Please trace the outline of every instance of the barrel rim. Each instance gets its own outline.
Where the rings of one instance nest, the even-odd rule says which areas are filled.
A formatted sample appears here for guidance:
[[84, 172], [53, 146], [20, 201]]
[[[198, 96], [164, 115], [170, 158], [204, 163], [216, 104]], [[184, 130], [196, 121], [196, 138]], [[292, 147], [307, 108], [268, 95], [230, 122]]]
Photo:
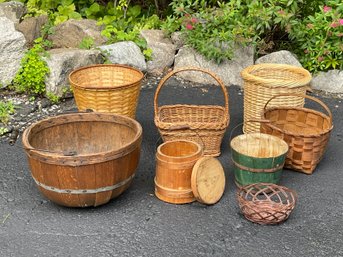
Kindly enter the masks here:
[[[194, 141], [186, 140], [171, 140], [173, 141], [169, 141], [165, 142], [158, 146], [157, 150], [157, 154], [161, 156], [162, 157], [167, 158], [171, 158], [175, 160], [179, 160], [181, 159], [195, 157], [202, 153], [203, 150], [201, 145], [198, 143]], [[193, 144], [196, 146], [197, 146], [197, 151], [192, 154], [188, 155], [180, 156], [173, 156], [167, 155], [163, 153], [162, 154], [161, 148], [168, 144], [172, 143], [176, 143], [177, 142], [183, 142]]]
[[[23, 147], [28, 155], [32, 157], [36, 157], [40, 159], [54, 159], [59, 160], [63, 159], [67, 163], [71, 164], [73, 166], [78, 166], [79, 164], [78, 160], [80, 160], [81, 164], [84, 165], [92, 163], [98, 163], [104, 160], [106, 161], [111, 159], [110, 157], [122, 156], [131, 152], [140, 144], [142, 135], [142, 128], [140, 124], [135, 120], [129, 117], [121, 115], [109, 113], [91, 112], [93, 113], [78, 113], [64, 114], [43, 119], [32, 124], [27, 128], [23, 131], [22, 141]], [[86, 121], [81, 118], [88, 116], [94, 116], [96, 121], [102, 121], [102, 118], [108, 118], [107, 122], [111, 122], [120, 121], [129, 121], [129, 123], [133, 125], [132, 127], [136, 132], [134, 138], [120, 148], [118, 149], [88, 154], [80, 154], [72, 156], [67, 156], [60, 153], [48, 152], [43, 151], [35, 148], [30, 144], [29, 139], [33, 129], [38, 125], [51, 124], [51, 121], [56, 120], [63, 119], [67, 120], [72, 119], [69, 123], [81, 121]], [[119, 124], [125, 125], [125, 122]], [[90, 159], [88, 163], [87, 161], [88, 157]], [[53, 127], [53, 125], [49, 127]]]
[[[230, 145], [230, 146], [232, 149], [233, 150], [239, 154], [249, 157], [257, 159], [263, 159], [276, 158], [283, 155], [287, 154], [287, 153], [289, 149], [289, 145], [282, 139], [273, 135], [266, 134], [257, 132], [254, 133], [242, 134], [235, 137], [231, 140]], [[253, 156], [247, 155], [243, 153], [233, 145], [237, 142], [236, 141], [243, 137], [247, 137], [250, 136], [259, 136], [263, 138], [267, 138], [269, 137], [276, 141], [280, 141], [278, 142], [286, 149], [276, 155], [271, 155], [267, 157], [263, 157]]]

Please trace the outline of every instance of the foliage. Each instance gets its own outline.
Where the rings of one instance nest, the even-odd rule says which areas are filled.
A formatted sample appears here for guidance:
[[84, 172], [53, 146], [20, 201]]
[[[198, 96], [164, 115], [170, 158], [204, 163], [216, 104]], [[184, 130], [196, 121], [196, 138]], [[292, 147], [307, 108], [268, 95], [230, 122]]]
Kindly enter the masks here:
[[[152, 13], [150, 7], [146, 10], [142, 9], [144, 1], [117, 0], [117, 1], [73, 0], [64, 0], [60, 1], [48, 0], [24, 0], [27, 6], [29, 15], [34, 16], [45, 14], [49, 15], [50, 24], [56, 25], [69, 19], [76, 19], [85, 18], [97, 20], [99, 25], [105, 26], [102, 35], [108, 38], [108, 43], [112, 43], [120, 41], [134, 41], [143, 51], [148, 60], [151, 56], [151, 50], [147, 49], [146, 41], [140, 37], [140, 30], [145, 29], [152, 29], [160, 27], [160, 20], [158, 16]], [[92, 39], [86, 37], [80, 45], [80, 48], [87, 49], [91, 48], [93, 45]], [[44, 28], [45, 34], [50, 34], [53, 30], [51, 25]], [[160, 1], [150, 1], [150, 5], [152, 2], [157, 3]], [[132, 2], [138, 2], [141, 4], [132, 4]]]
[[8, 133], [8, 128], [4, 127], [0, 127], [0, 136], [4, 135], [4, 134]]
[[44, 47], [47, 43], [41, 38], [37, 38], [34, 45], [30, 50], [28, 50], [25, 55], [21, 61], [21, 66], [14, 79], [14, 87], [17, 92], [23, 92], [30, 93], [38, 95], [45, 93], [45, 76], [49, 73], [49, 69], [46, 63], [42, 58], [42, 55], [46, 55]]
[[[186, 43], [194, 48], [208, 58], [220, 62], [233, 57], [233, 50], [237, 44], [252, 45], [256, 48], [257, 55], [262, 55], [276, 50], [287, 49], [297, 54], [304, 67], [313, 72], [335, 68], [342, 68], [342, 27], [342, 1], [338, 0], [240, 0], [150, 0], [146, 1], [138, 0], [116, 0], [112, 1], [100, 0], [20, 0], [27, 5], [29, 15], [34, 16], [45, 13], [49, 15], [50, 23], [44, 30], [45, 35], [52, 33], [54, 25], [72, 18], [76, 19], [83, 18], [95, 19], [104, 28], [101, 34], [108, 38], [110, 43], [127, 40], [134, 41], [143, 51], [148, 60], [151, 56], [151, 50], [147, 48], [145, 40], [140, 37], [140, 30], [161, 28], [170, 33], [180, 30], [184, 35]], [[85, 38], [79, 47], [87, 49], [93, 46], [92, 39]], [[171, 10], [171, 15], [167, 16], [162, 23], [160, 19], [161, 15], [167, 13]], [[324, 10], [324, 5], [329, 8]]]
[[140, 31], [143, 29], [149, 29], [158, 28], [160, 25], [160, 21], [157, 15], [153, 15], [149, 17], [145, 17], [142, 13], [141, 7], [137, 5], [118, 9], [118, 7], [112, 9], [111, 15], [106, 15], [102, 18], [100, 18], [98, 24], [103, 26], [104, 24], [105, 28], [101, 34], [107, 38], [109, 43], [113, 43], [121, 41], [134, 41], [142, 50], [148, 60], [151, 56], [151, 50], [147, 50], [147, 44], [144, 38], [140, 37]]
[[48, 99], [49, 99], [51, 103], [55, 104], [59, 102], [60, 101], [60, 97], [51, 92], [47, 92], [46, 95]]
[[[342, 4], [340, 0], [329, 1], [330, 11], [324, 12], [321, 5], [325, 1], [293, 0], [264, 0], [260, 1], [252, 0], [234, 0], [222, 2], [207, 1], [173, 0], [171, 4], [173, 11], [173, 15], [169, 16], [161, 27], [169, 33], [179, 30], [184, 34], [186, 43], [208, 58], [220, 62], [226, 59], [231, 59], [233, 55], [233, 49], [238, 44], [249, 44], [255, 46], [259, 55], [286, 48], [294, 50], [298, 49], [301, 51], [296, 51], [303, 65], [311, 71], [326, 70], [331, 68], [342, 67], [342, 21]], [[312, 24], [310, 29], [307, 24]]]
[[10, 101], [6, 102], [2, 101], [0, 101], [0, 122], [4, 123], [5, 125], [9, 121], [10, 115], [14, 113], [15, 109], [15, 108], [12, 102]]
[[301, 61], [306, 68], [312, 72], [316, 72], [320, 70], [337, 69], [343, 69], [343, 4], [338, 0], [334, 1], [328, 1], [327, 6], [322, 6], [321, 10], [305, 18], [303, 21], [295, 20], [291, 23], [290, 32], [289, 30], [290, 37], [294, 42], [295, 47], [294, 49], [300, 58]]
[[94, 45], [94, 39], [91, 37], [84, 37], [80, 43], [79, 48], [82, 49], [91, 49]]

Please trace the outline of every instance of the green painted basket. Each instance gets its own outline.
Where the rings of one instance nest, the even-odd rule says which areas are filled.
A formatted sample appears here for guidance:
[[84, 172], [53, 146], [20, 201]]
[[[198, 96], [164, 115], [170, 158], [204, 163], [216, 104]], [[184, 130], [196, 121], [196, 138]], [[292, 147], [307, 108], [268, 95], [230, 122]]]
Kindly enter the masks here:
[[259, 183], [269, 183], [278, 184], [280, 180], [283, 167], [288, 150], [288, 144], [283, 140], [274, 136], [260, 133], [251, 133], [240, 135], [232, 139], [230, 144], [232, 149], [231, 153], [234, 166], [235, 183], [239, 187], [245, 186], [250, 184]]

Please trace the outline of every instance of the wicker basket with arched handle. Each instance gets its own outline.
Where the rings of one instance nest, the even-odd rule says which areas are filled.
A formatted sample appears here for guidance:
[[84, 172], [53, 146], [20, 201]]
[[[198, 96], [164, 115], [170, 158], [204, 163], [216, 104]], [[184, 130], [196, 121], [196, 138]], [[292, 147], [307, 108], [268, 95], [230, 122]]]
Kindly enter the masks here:
[[[161, 80], [156, 90], [154, 98], [154, 106], [155, 114], [154, 121], [164, 141], [183, 140], [195, 141], [204, 146], [204, 156], [216, 156], [220, 155], [220, 145], [225, 132], [229, 124], [229, 103], [228, 94], [224, 84], [220, 78], [210, 71], [194, 67], [184, 67], [169, 73]], [[176, 74], [185, 71], [198, 71], [210, 75], [219, 85], [223, 91], [225, 104], [224, 106], [212, 105], [195, 105], [181, 104], [158, 106], [158, 99], [160, 91], [170, 77]]]
[[[308, 174], [312, 174], [317, 165], [320, 161], [324, 153], [333, 127], [331, 111], [323, 102], [316, 98], [307, 95], [287, 94], [281, 94], [271, 98], [264, 106], [262, 119], [265, 121], [261, 123], [261, 132], [264, 133], [276, 136], [286, 141], [289, 146], [289, 151], [285, 163], [285, 167], [299, 171]], [[266, 108], [272, 99], [284, 96], [291, 96], [307, 98], [317, 103], [323, 107], [327, 114], [322, 113], [318, 111], [307, 108], [293, 107], [285, 106]]]

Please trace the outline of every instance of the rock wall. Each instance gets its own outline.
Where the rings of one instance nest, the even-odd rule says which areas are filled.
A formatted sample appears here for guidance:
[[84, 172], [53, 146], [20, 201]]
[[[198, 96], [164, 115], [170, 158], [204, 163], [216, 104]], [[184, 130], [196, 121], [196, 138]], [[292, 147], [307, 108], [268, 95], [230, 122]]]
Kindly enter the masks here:
[[[169, 38], [162, 30], [142, 30], [140, 35], [147, 41], [147, 46], [153, 51], [151, 60], [146, 61], [141, 49], [133, 42], [127, 41], [106, 45], [107, 39], [101, 35], [101, 27], [96, 25], [96, 21], [84, 19], [85, 20], [69, 20], [55, 27], [54, 33], [48, 37], [52, 42], [55, 49], [49, 51], [50, 57], [44, 57], [51, 71], [46, 80], [46, 91], [61, 96], [65, 88], [69, 86], [68, 75], [72, 70], [85, 65], [101, 63], [106, 59], [109, 63], [124, 64], [129, 65], [148, 73], [159, 76], [171, 68], [177, 69], [187, 66], [194, 66], [209, 70], [218, 75], [223, 81], [226, 86], [235, 85], [243, 86], [242, 79], [240, 73], [244, 68], [255, 63], [283, 63], [301, 67], [300, 63], [294, 54], [287, 51], [279, 51], [264, 56], [254, 61], [254, 47], [244, 47], [236, 45], [233, 59], [225, 61], [219, 65], [207, 59], [185, 44], [184, 38], [180, 32], [175, 32]], [[26, 9], [22, 3], [16, 2], [6, 2], [0, 4], [0, 87], [5, 87], [11, 83], [20, 66], [20, 62], [28, 46], [31, 46], [36, 38], [41, 36], [41, 31], [47, 20], [47, 16], [32, 17], [23, 19]], [[336, 93], [343, 93], [343, 71], [333, 70], [324, 73], [314, 74], [311, 85], [315, 89]], [[194, 82], [205, 83], [216, 83], [213, 79], [203, 74], [189, 72], [177, 74], [183, 78]], [[82, 50], [78, 49], [81, 42], [88, 37], [93, 38], [95, 50]]]

